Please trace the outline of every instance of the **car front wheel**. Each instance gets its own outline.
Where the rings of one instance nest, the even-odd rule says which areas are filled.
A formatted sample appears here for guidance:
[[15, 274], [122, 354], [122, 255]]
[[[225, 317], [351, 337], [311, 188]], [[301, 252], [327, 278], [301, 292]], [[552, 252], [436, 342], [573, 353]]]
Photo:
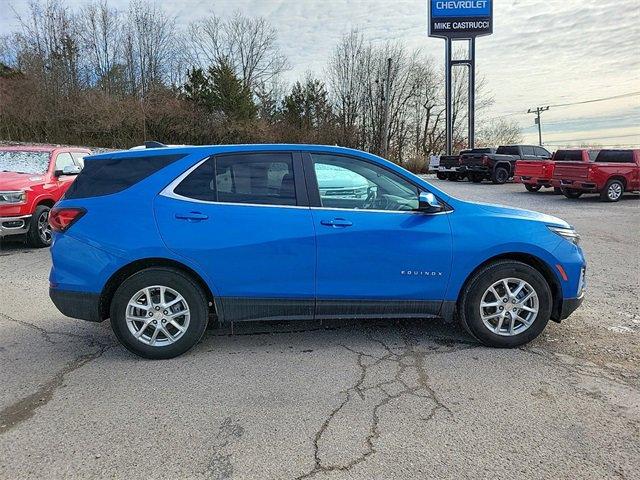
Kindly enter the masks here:
[[194, 346], [204, 334], [208, 320], [208, 305], [206, 297], [197, 283], [182, 272], [175, 269], [158, 267], [143, 270], [134, 274], [125, 280], [116, 291], [110, 308], [111, 324], [114, 332], [121, 343], [131, 352], [142, 357], [153, 359], [167, 359], [181, 355]]
[[502, 260], [488, 265], [475, 274], [466, 285], [458, 305], [459, 319], [468, 332], [485, 345], [501, 348], [513, 348], [527, 343], [539, 336], [546, 326], [550, 318], [552, 306], [552, 295], [548, 284], [543, 275], [531, 266], [518, 261]]
[[537, 192], [541, 190], [541, 186], [539, 185], [525, 184], [525, 187], [527, 191], [532, 192]]
[[562, 194], [567, 198], [572, 199], [576, 199], [582, 196], [583, 192], [579, 190], [578, 190], [563, 188], [562, 190]]
[[51, 228], [49, 224], [49, 216], [50, 208], [44, 205], [40, 205], [35, 210], [30, 220], [29, 229], [26, 236], [28, 246], [38, 248], [47, 247], [51, 245], [52, 239], [52, 235]]

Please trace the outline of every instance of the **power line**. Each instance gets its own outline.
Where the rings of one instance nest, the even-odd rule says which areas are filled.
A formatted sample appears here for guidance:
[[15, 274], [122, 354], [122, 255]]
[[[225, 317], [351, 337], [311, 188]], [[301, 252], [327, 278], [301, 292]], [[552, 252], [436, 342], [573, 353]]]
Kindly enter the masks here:
[[636, 137], [640, 138], [640, 132], [635, 134], [619, 135], [614, 135], [598, 137], [586, 138], [577, 139], [557, 140], [550, 142], [546, 142], [546, 144], [556, 144], [561, 143], [576, 142], [589, 141], [606, 139], [621, 138], [625, 138]]
[[550, 105], [550, 107], [564, 107], [569, 106], [586, 104], [599, 102], [606, 101], [634, 96], [640, 95], [640, 90], [635, 92], [631, 92], [614, 96], [598, 98], [594, 99], [575, 102], [562, 104]]

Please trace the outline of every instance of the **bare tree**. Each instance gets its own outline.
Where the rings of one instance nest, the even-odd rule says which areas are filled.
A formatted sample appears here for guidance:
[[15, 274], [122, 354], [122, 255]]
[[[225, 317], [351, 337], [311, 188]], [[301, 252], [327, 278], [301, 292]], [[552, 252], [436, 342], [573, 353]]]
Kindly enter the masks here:
[[188, 47], [184, 50], [190, 52], [190, 59], [202, 68], [226, 62], [232, 66], [236, 74], [242, 81], [244, 86], [255, 92], [270, 82], [276, 77], [289, 68], [286, 58], [281, 52], [277, 44], [277, 32], [263, 17], [249, 18], [236, 11], [231, 18], [224, 20], [216, 16], [211, 16], [190, 24], [186, 41]]
[[91, 74], [97, 84], [108, 93], [113, 93], [117, 77], [117, 71], [121, 57], [121, 45], [120, 12], [108, 6], [107, 0], [97, 0], [83, 6], [79, 17], [80, 33], [84, 50], [91, 69]]
[[482, 146], [494, 147], [501, 145], [517, 144], [522, 142], [522, 132], [520, 127], [516, 121], [500, 118], [486, 122], [479, 127], [478, 132], [478, 144]]

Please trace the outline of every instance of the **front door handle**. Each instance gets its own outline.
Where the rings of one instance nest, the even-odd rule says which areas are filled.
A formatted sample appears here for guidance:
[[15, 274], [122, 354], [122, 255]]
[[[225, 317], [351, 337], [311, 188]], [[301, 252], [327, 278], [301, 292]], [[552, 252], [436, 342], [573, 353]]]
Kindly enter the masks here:
[[353, 223], [343, 218], [335, 218], [331, 220], [321, 220], [321, 224], [325, 226], [328, 226], [336, 228], [340, 228], [349, 227], [353, 225]]
[[186, 220], [191, 222], [195, 222], [207, 220], [209, 218], [208, 215], [198, 212], [192, 211], [194, 212], [182, 213], [176, 213], [175, 218], [179, 220]]

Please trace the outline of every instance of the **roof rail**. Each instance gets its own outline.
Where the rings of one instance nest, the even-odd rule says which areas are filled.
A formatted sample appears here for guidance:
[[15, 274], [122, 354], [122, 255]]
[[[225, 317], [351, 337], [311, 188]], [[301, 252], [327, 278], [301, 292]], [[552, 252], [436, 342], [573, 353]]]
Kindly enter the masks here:
[[168, 146], [164, 144], [156, 141], [145, 141], [144, 144], [145, 148], [165, 148]]

